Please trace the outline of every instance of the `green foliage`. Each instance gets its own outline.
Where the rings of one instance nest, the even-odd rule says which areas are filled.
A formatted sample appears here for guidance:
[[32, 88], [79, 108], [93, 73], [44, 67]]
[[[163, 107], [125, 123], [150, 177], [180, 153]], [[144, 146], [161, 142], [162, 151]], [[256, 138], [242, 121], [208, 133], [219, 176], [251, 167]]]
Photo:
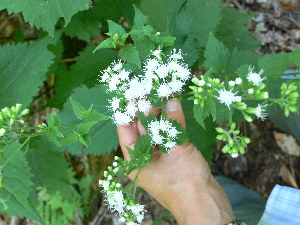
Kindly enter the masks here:
[[[134, 149], [132, 149], [127, 146], [126, 147], [129, 153], [130, 157], [130, 164], [134, 169], [137, 168], [142, 168], [149, 164], [150, 160], [152, 156], [152, 148], [151, 137], [147, 134], [143, 135], [135, 142]], [[131, 170], [131, 168], [128, 169]]]
[[[84, 152], [91, 153], [96, 155], [108, 153], [117, 148], [118, 144], [118, 140], [115, 127], [111, 121], [103, 121], [91, 129], [90, 136], [91, 145], [84, 149]], [[94, 103], [94, 109], [100, 113], [108, 116], [109, 112], [107, 106], [108, 104], [107, 95], [104, 88], [99, 86], [89, 89], [83, 85], [82, 87], [75, 89], [72, 95], [72, 98], [77, 101], [82, 103], [83, 107], [88, 107]], [[69, 100], [64, 106], [64, 110], [58, 114], [62, 121], [66, 126], [70, 126], [76, 123], [77, 119], [72, 113], [73, 109]], [[77, 143], [78, 144], [73, 144], [64, 149], [74, 154], [81, 152], [81, 145]]]
[[228, 50], [224, 45], [224, 44], [216, 39], [212, 33], [211, 32], [208, 41], [206, 45], [205, 56], [206, 61], [204, 62], [206, 69], [213, 68], [219, 73], [224, 72], [224, 70], [227, 64], [229, 57], [230, 54]]
[[71, 66], [69, 70], [65, 70], [59, 71], [55, 87], [55, 95], [48, 104], [53, 107], [62, 108], [64, 103], [71, 94], [74, 88], [78, 87], [81, 85], [86, 85], [90, 87], [94, 86], [97, 81], [97, 74], [99, 74], [99, 71], [105, 69], [112, 61], [116, 59], [116, 53], [111, 50], [105, 49], [92, 54], [94, 47], [91, 46], [84, 49], [76, 59], [76, 63]]
[[141, 62], [139, 57], [139, 53], [135, 46], [131, 45], [133, 44], [128, 44], [120, 50], [120, 57], [124, 60], [129, 63], [133, 63], [134, 64], [140, 68], [141, 66]]
[[282, 74], [290, 65], [289, 54], [285, 53], [279, 53], [281, 54], [267, 55], [266, 55], [259, 60], [258, 64], [259, 68], [264, 70], [265, 74]]
[[299, 68], [298, 69], [300, 68], [300, 48], [297, 48], [296, 50], [292, 52], [289, 56], [290, 61], [295, 65]]
[[14, 45], [8, 45], [0, 47], [0, 108], [4, 108], [6, 106], [11, 106], [17, 103], [23, 104], [26, 108], [31, 102], [33, 97], [37, 92], [44, 79], [49, 66], [53, 63], [54, 56], [47, 48], [48, 45], [56, 42], [56, 38], [48, 37], [40, 41], [32, 42], [29, 46], [25, 43]]
[[1, 164], [6, 161], [13, 156], [13, 160], [10, 160], [1, 170], [1, 176], [0, 199], [0, 212], [6, 212], [10, 214], [15, 216], [26, 217], [39, 221], [40, 219], [36, 211], [33, 203], [33, 199], [31, 194], [33, 190], [33, 184], [31, 180], [32, 176], [31, 170], [28, 164], [23, 152], [15, 152], [20, 146], [20, 144], [16, 142], [7, 146], [3, 149], [4, 154], [1, 160]]
[[0, 1], [0, 9], [7, 9], [9, 13], [16, 13], [21, 12], [26, 22], [39, 28], [41, 28], [48, 32], [52, 35], [54, 34], [54, 27], [59, 18], [63, 16], [66, 26], [70, 21], [72, 16], [79, 11], [83, 10], [88, 8], [88, 3], [89, 5], [90, 0], [48, 0], [42, 1], [30, 0], [26, 1], [18, 0], [12, 0], [8, 1]]

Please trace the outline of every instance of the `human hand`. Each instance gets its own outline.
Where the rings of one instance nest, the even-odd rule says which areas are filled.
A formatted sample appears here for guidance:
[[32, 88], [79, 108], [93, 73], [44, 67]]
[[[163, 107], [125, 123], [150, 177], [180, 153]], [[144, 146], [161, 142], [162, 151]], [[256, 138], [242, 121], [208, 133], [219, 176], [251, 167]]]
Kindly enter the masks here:
[[[138, 179], [138, 185], [144, 189], [166, 208], [171, 211], [181, 225], [222, 225], [231, 222], [234, 218], [233, 212], [226, 194], [213, 177], [207, 163], [201, 154], [193, 144], [187, 142], [182, 145], [175, 148], [169, 153], [164, 153], [154, 149], [154, 157], [150, 164], [141, 170]], [[129, 125], [118, 127], [118, 133], [121, 147], [125, 159], [130, 161], [130, 157], [125, 145], [134, 149], [134, 145], [138, 138], [146, 132], [138, 120]], [[176, 99], [170, 99], [166, 106], [167, 119], [173, 119], [180, 123], [185, 129], [186, 125], [184, 116], [180, 102]], [[133, 180], [138, 172], [137, 171], [133, 171], [128, 177]], [[156, 110], [151, 110], [155, 115], [160, 113]]]

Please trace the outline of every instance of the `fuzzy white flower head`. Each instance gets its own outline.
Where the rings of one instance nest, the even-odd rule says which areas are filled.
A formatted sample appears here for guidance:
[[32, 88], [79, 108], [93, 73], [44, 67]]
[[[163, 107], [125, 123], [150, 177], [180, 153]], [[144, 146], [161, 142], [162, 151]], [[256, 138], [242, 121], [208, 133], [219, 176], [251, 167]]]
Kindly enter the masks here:
[[119, 76], [120, 80], [128, 80], [129, 78], [130, 72], [125, 70], [121, 70], [121, 73], [120, 71]]
[[266, 114], [266, 105], [258, 104], [258, 105], [255, 109], [255, 115], [262, 120], [265, 120], [268, 114], [267, 112]]
[[171, 53], [170, 58], [172, 60], [176, 60], [174, 61], [178, 60], [182, 60], [183, 58], [181, 49], [180, 51], [179, 49], [177, 53], [176, 49], [173, 49]]
[[228, 107], [230, 107], [231, 104], [235, 102], [240, 102], [241, 100], [241, 96], [236, 96], [236, 93], [233, 93], [230, 89], [229, 91], [225, 89], [220, 89], [222, 90], [218, 90], [218, 95], [220, 95], [216, 98], [220, 101], [220, 103], [224, 104]]
[[139, 223], [141, 223], [144, 218], [144, 214], [145, 210], [144, 207], [146, 206], [142, 205], [136, 204], [138, 205], [131, 206], [127, 206], [127, 209], [131, 211], [136, 218]]
[[237, 158], [238, 156], [238, 154], [237, 153], [233, 153], [231, 154], [230, 154], [232, 158]]
[[159, 58], [161, 53], [161, 49], [156, 49], [158, 50], [154, 50], [153, 53], [154, 56]]
[[123, 64], [122, 64], [120, 60], [119, 62], [114, 64], [112, 68], [113, 71], [118, 71], [122, 69]]
[[249, 67], [247, 76], [247, 80], [250, 82], [253, 82], [254, 85], [257, 86], [262, 83], [262, 81], [266, 79], [265, 77], [261, 77], [262, 73], [265, 71], [263, 70], [262, 70], [258, 73], [253, 72], [254, 67], [253, 69], [253, 67]]
[[235, 86], [236, 82], [232, 80], [227, 83], [231, 86]]
[[238, 85], [242, 83], [242, 80], [239, 76], [237, 79], [236, 77], [235, 83]]
[[137, 108], [135, 103], [133, 102], [129, 102], [127, 106], [126, 107], [126, 111], [127, 115], [132, 116], [130, 117], [134, 117], [136, 113], [138, 110], [138, 108]]
[[176, 142], [168, 142], [164, 145], [166, 149], [170, 149], [170, 150], [175, 147], [177, 146]]
[[120, 99], [119, 99], [115, 97], [111, 99], [110, 102], [111, 106], [110, 106], [113, 111], [117, 111], [115, 110], [119, 109]]
[[127, 222], [126, 225], [140, 225], [138, 223], [132, 222]]
[[117, 89], [117, 85], [120, 84], [120, 81], [118, 76], [115, 75], [111, 77], [110, 81], [108, 81], [108, 85], [109, 89], [108, 91], [116, 91]]
[[144, 68], [145, 73], [147, 73], [147, 71], [152, 72], [156, 71], [160, 64], [159, 63], [157, 59], [150, 59], [146, 61]]
[[106, 180], [99, 180], [99, 184], [106, 192], [108, 190], [110, 186], [110, 182]]
[[170, 86], [168, 84], [164, 83], [165, 84], [162, 84], [158, 87], [157, 92], [158, 96], [161, 97], [168, 97], [172, 94]]
[[138, 110], [141, 112], [146, 113], [150, 110], [151, 106], [151, 102], [149, 100], [143, 99], [141, 100], [139, 100], [138, 103]]
[[126, 206], [125, 202], [124, 201], [124, 196], [122, 192], [123, 191], [108, 191], [106, 195], [106, 199], [109, 207], [111, 210], [115, 210], [116, 211], [120, 214], [122, 214], [124, 213], [124, 209]]
[[101, 77], [100, 83], [101, 82], [107, 82], [110, 77], [110, 75], [106, 70], [102, 73], [102, 77], [100, 74], [99, 77]]
[[182, 81], [176, 80], [171, 81], [169, 84], [170, 89], [171, 87], [171, 91], [172, 93], [181, 92], [182, 90], [182, 88], [184, 84]]
[[123, 113], [119, 111], [117, 111], [114, 113], [113, 114], [112, 118], [114, 122], [117, 126], [123, 125], [126, 125], [130, 123], [132, 120], [132, 118], [127, 113]]

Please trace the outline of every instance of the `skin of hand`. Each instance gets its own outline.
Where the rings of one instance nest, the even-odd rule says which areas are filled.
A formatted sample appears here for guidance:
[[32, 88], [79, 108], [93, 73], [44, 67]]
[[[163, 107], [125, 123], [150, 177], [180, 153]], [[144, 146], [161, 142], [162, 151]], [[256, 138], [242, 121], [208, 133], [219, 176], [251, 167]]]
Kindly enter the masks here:
[[[151, 195], [163, 206], [169, 210], [176, 218], [180, 225], [223, 225], [234, 220], [234, 215], [229, 201], [224, 191], [213, 177], [207, 163], [201, 154], [193, 144], [187, 142], [182, 145], [177, 147], [169, 153], [164, 153], [154, 149], [154, 157], [150, 164], [142, 169], [139, 174], [138, 185], [148, 192]], [[131, 160], [125, 145], [133, 149], [137, 139], [146, 132], [139, 121], [132, 122], [132, 124], [118, 127], [118, 133], [121, 147], [125, 160]], [[186, 127], [183, 111], [179, 100], [175, 99], [170, 99], [166, 105], [167, 119], [174, 119], [181, 123], [184, 128]], [[133, 171], [128, 177], [133, 180], [138, 172], [137, 171]], [[155, 115], [160, 113], [156, 110], [151, 110]]]

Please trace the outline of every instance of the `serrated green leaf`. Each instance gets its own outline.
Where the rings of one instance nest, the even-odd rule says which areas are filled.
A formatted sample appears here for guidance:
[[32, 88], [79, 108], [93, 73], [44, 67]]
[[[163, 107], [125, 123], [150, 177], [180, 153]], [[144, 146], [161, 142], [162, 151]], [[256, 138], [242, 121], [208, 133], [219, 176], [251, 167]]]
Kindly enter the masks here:
[[[99, 123], [91, 129], [90, 133], [91, 139], [91, 143], [84, 151], [87, 153], [92, 153], [96, 155], [104, 154], [110, 152], [118, 147], [118, 138], [115, 125], [113, 124], [111, 120], [103, 121], [104, 122]], [[72, 95], [73, 99], [81, 103], [84, 107], [88, 107], [92, 104], [94, 105], [94, 109], [102, 114], [107, 115], [111, 115], [107, 107], [108, 105], [108, 97], [104, 87], [99, 86], [89, 89], [83, 85], [82, 87], [75, 89]], [[66, 126], [70, 126], [76, 124], [77, 120], [73, 112], [70, 100], [64, 105], [64, 109], [58, 114], [62, 121]], [[80, 153], [82, 150], [82, 146], [77, 143], [63, 149], [72, 153]]]
[[143, 135], [135, 142], [134, 149], [132, 149], [127, 146], [126, 147], [128, 151], [130, 156], [130, 160], [131, 164], [134, 164], [133, 168], [142, 168], [149, 164], [150, 160], [152, 156], [152, 148], [151, 137], [147, 134]]
[[62, 125], [60, 119], [56, 116], [58, 115], [52, 114], [48, 114], [47, 117], [48, 126], [48, 130], [50, 134], [50, 136], [59, 137], [64, 137], [64, 136], [61, 131], [60, 128]]
[[195, 119], [193, 115], [193, 102], [189, 100], [185, 99], [183, 99], [182, 104], [186, 121], [186, 134], [189, 141], [194, 144], [208, 162], [212, 160], [213, 156], [213, 152], [216, 144], [216, 136], [215, 125], [210, 117], [205, 120], [204, 122], [206, 129], [199, 125]]
[[65, 135], [63, 139], [61, 141], [61, 145], [64, 146], [73, 144], [77, 142], [78, 141], [78, 137], [77, 134], [76, 134], [72, 132], [68, 133], [70, 134]]
[[75, 115], [77, 118], [77, 119], [81, 120], [87, 117], [87, 116], [90, 112], [92, 109], [91, 107], [90, 110], [86, 110], [85, 107], [84, 107], [79, 103], [72, 99], [74, 98], [70, 97], [70, 101]]
[[135, 16], [134, 17], [134, 22], [133, 29], [142, 29], [144, 25], [148, 24], [147, 23], [147, 19], [146, 18], [140, 10], [134, 5]]
[[298, 48], [289, 54], [289, 58], [291, 62], [299, 68], [300, 68], [300, 47]]
[[255, 16], [254, 14], [247, 14], [239, 10], [233, 9], [223, 5], [221, 13], [221, 20], [217, 28], [216, 33], [216, 37], [228, 47], [230, 51], [234, 50], [236, 48], [240, 50], [252, 51], [259, 47], [260, 43], [258, 39], [254, 37], [252, 33], [248, 31], [248, 26], [245, 24]]
[[109, 32], [107, 34], [112, 37], [112, 36], [116, 35], [120, 35], [121, 37], [121, 35], [126, 34], [126, 32], [122, 26], [118, 24], [111, 20], [106, 21], [108, 22], [109, 28]]
[[90, 9], [79, 12], [72, 17], [71, 21], [68, 25], [64, 30], [65, 34], [70, 36], [72, 37], [76, 37], [82, 40], [89, 42], [92, 38], [96, 36], [100, 33], [99, 24], [101, 20], [101, 12], [102, 10], [96, 6], [95, 6], [91, 8]]
[[272, 55], [273, 54], [266, 55], [259, 60], [258, 64], [260, 69], [263, 69], [265, 74], [279, 74], [284, 72], [290, 65], [289, 54], [287, 53], [278, 53], [280, 54], [276, 54]]
[[0, 108], [8, 107], [19, 103], [26, 107], [31, 103], [33, 97], [38, 91], [44, 79], [49, 66], [53, 63], [54, 56], [47, 48], [48, 45], [57, 41], [57, 39], [48, 37], [40, 41], [33, 42], [29, 45], [25, 43], [14, 45], [5, 45], [0, 47]]
[[188, 35], [191, 37], [196, 38], [199, 42], [200, 46], [204, 47], [209, 37], [210, 32], [214, 32], [216, 29], [221, 17], [220, 15], [221, 13], [221, 4], [219, 0], [188, 0], [186, 4], [187, 4], [187, 9], [190, 15], [191, 21], [190, 19], [189, 26], [189, 31]]
[[95, 53], [97, 50], [105, 48], [116, 48], [117, 44], [117, 43], [114, 39], [110, 38], [108, 38], [104, 40], [94, 49], [93, 53]]
[[73, 186], [72, 175], [71, 170], [66, 160], [61, 152], [58, 152], [56, 147], [45, 137], [41, 137], [30, 142], [30, 150], [26, 155], [29, 165], [32, 169], [33, 176], [33, 180], [35, 187], [46, 187], [49, 193], [53, 193], [60, 192], [64, 198], [72, 202], [77, 193]]
[[195, 119], [198, 123], [199, 124], [205, 129], [205, 126], [204, 119], [207, 117], [203, 114], [205, 114], [203, 109], [202, 109], [200, 105], [194, 105], [193, 107], [194, 117]]
[[72, 90], [77, 87], [84, 84], [90, 87], [94, 86], [98, 83], [97, 78], [97, 74], [99, 74], [99, 71], [106, 69], [117, 57], [115, 52], [109, 49], [103, 49], [92, 54], [93, 48], [92, 46], [84, 49], [76, 59], [76, 63], [70, 67], [70, 71], [61, 71], [57, 78], [56, 82], [55, 91], [55, 95], [48, 104], [53, 107], [61, 108], [67, 99], [71, 94]]
[[79, 11], [86, 9], [91, 0], [47, 0], [43, 1], [29, 0], [24, 1], [22, 0], [11, 0], [7, 1], [0, 1], [0, 9], [7, 9], [9, 13], [17, 13], [21, 12], [23, 14], [24, 20], [30, 24], [43, 29], [53, 35], [56, 23], [60, 17], [64, 18], [65, 24], [68, 24], [70, 21], [72, 16]]
[[215, 99], [211, 98], [210, 97], [207, 101], [207, 109], [209, 113], [212, 117], [213, 119], [213, 123], [216, 119], [216, 106]]
[[31, 193], [33, 190], [33, 184], [31, 180], [32, 176], [31, 170], [25, 158], [24, 153], [20, 151], [16, 153], [14, 153], [20, 146], [20, 144], [15, 142], [16, 143], [11, 144], [6, 147], [4, 152], [4, 156], [1, 160], [1, 165], [6, 160], [13, 154], [15, 155], [9, 162], [2, 170], [2, 179], [3, 185], [0, 189], [0, 212], [5, 212], [13, 216], [27, 217], [38, 221], [40, 220], [32, 201], [35, 199], [31, 199]]
[[138, 66], [139, 69], [141, 66], [141, 62], [139, 56], [139, 54], [136, 48], [132, 44], [128, 44], [120, 50], [119, 54], [121, 58], [127, 62], [132, 63]]
[[230, 55], [228, 50], [224, 45], [223, 43], [216, 39], [212, 33], [210, 33], [209, 39], [206, 46], [205, 55], [205, 60], [204, 64], [206, 69], [214, 68], [214, 70], [220, 73], [223, 72], [227, 64]]

